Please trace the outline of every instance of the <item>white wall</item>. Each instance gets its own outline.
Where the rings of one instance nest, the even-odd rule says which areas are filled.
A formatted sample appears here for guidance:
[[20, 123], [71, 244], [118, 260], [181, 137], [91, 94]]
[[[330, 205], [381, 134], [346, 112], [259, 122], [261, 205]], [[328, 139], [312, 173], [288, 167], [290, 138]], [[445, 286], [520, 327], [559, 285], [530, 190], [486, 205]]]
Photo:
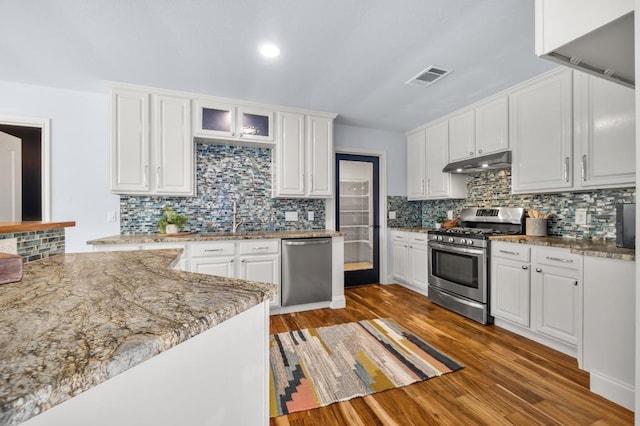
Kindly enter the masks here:
[[347, 148], [368, 149], [378, 151], [385, 151], [387, 155], [387, 195], [392, 196], [406, 196], [406, 139], [404, 134], [399, 132], [394, 132], [336, 124], [334, 127], [334, 143], [337, 148]]
[[76, 221], [76, 227], [66, 229], [66, 247], [68, 252], [90, 251], [90, 247], [84, 243], [88, 240], [119, 233], [119, 224], [107, 222], [107, 211], [119, 211], [119, 197], [112, 194], [109, 190], [108, 97], [107, 92], [101, 93], [82, 92], [4, 82], [0, 82], [0, 115], [45, 118], [51, 119], [51, 189], [52, 209], [51, 220], [56, 221]]

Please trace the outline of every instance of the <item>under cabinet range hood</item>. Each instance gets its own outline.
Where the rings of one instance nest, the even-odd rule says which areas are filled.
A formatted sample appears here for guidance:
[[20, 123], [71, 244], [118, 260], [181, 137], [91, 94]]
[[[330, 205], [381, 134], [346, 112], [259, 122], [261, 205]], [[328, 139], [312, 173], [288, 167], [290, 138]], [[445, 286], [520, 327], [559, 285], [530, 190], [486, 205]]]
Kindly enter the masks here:
[[443, 172], [459, 173], [474, 173], [500, 169], [511, 168], [511, 152], [507, 151], [498, 153], [482, 156], [456, 162], [450, 163], [442, 169]]

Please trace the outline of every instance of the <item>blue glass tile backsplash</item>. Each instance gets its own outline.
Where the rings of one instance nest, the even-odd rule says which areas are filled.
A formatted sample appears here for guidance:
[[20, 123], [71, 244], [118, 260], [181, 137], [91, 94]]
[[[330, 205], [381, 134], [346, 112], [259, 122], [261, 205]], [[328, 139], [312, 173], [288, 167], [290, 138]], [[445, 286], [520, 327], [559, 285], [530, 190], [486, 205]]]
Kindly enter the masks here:
[[[179, 213], [189, 215], [189, 220], [183, 231], [214, 232], [231, 232], [232, 222], [233, 200], [237, 202], [238, 216], [243, 222], [238, 231], [256, 231], [310, 229], [325, 229], [325, 201], [316, 199], [271, 199], [271, 149], [250, 147], [242, 147], [197, 143], [196, 148], [196, 178], [197, 192], [195, 197], [120, 196], [120, 234], [145, 234], [158, 232], [157, 224], [162, 215], [161, 208], [166, 205], [172, 207]], [[298, 211], [298, 221], [284, 222], [285, 211]], [[308, 211], [314, 211], [314, 221], [307, 220]]]

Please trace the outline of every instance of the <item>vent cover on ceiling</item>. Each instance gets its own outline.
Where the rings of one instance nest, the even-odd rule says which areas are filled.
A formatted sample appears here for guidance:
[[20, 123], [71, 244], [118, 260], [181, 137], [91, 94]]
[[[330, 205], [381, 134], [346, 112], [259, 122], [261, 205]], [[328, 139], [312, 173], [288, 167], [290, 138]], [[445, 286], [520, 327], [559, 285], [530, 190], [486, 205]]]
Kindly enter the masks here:
[[406, 82], [405, 84], [420, 87], [427, 87], [433, 84], [452, 72], [452, 70], [448, 70], [438, 66], [431, 65]]

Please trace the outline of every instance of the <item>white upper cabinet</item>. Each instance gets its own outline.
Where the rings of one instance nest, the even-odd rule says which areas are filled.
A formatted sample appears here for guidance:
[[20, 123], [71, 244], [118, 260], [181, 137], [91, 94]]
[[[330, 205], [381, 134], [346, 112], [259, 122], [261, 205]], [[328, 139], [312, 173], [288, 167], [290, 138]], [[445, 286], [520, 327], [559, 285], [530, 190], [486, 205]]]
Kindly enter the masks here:
[[575, 150], [577, 167], [575, 167], [574, 180], [577, 189], [583, 189], [628, 186], [635, 186], [635, 90], [580, 72], [574, 72], [574, 102]]
[[333, 196], [333, 163], [334, 159], [333, 138], [333, 117], [309, 116], [300, 113], [280, 112], [277, 114], [278, 128], [278, 135], [273, 158], [274, 177], [273, 196], [285, 198], [327, 198]]
[[536, 0], [536, 54], [550, 60], [632, 87], [635, 79], [634, 70], [634, 0]]
[[307, 147], [307, 170], [306, 170], [308, 189], [308, 195], [311, 197], [330, 197], [333, 195], [334, 171], [333, 120], [325, 117], [307, 116], [306, 121]]
[[481, 104], [472, 109], [453, 116], [449, 120], [449, 162], [455, 162], [508, 150], [509, 146], [508, 131], [508, 96], [503, 96]]
[[442, 170], [449, 162], [448, 123], [446, 120], [425, 129], [426, 151], [426, 166], [425, 170], [426, 182], [426, 193], [427, 199], [462, 198], [466, 198], [466, 176], [448, 173], [443, 173]]
[[194, 188], [193, 179], [193, 142], [191, 136], [191, 120], [190, 99], [177, 96], [152, 95], [148, 92], [122, 88], [113, 88], [111, 92], [111, 191], [118, 194], [145, 195], [193, 195]]
[[191, 120], [190, 99], [172, 96], [153, 95], [153, 121], [152, 133], [155, 162], [155, 192], [159, 194], [192, 194], [194, 185], [193, 164], [194, 160], [193, 143], [191, 133]]
[[199, 137], [228, 140], [242, 145], [246, 140], [248, 145], [256, 145], [260, 143], [273, 143], [274, 139], [273, 116], [273, 111], [264, 109], [219, 102], [202, 100], [195, 100], [194, 105], [195, 110], [194, 119], [194, 136]]
[[514, 193], [545, 192], [569, 189], [573, 187], [572, 116], [572, 71], [562, 70], [532, 81], [520, 87], [509, 95], [509, 138], [513, 154], [512, 163], [512, 187]]
[[426, 178], [425, 174], [426, 162], [426, 155], [425, 151], [426, 147], [425, 131], [424, 129], [414, 133], [407, 135], [407, 144], [406, 148], [407, 156], [407, 192], [408, 200], [422, 200], [426, 198]]
[[508, 96], [503, 96], [477, 106], [475, 110], [475, 143], [477, 156], [486, 155], [509, 150], [508, 118]]
[[110, 146], [111, 166], [110, 186], [112, 191], [116, 193], [145, 193], [149, 191], [149, 166], [150, 162], [149, 141], [149, 93], [141, 91], [120, 89], [111, 91], [111, 142]]
[[449, 119], [449, 158], [450, 162], [465, 160], [477, 156], [476, 147], [475, 120], [475, 110], [470, 110], [453, 117]]

